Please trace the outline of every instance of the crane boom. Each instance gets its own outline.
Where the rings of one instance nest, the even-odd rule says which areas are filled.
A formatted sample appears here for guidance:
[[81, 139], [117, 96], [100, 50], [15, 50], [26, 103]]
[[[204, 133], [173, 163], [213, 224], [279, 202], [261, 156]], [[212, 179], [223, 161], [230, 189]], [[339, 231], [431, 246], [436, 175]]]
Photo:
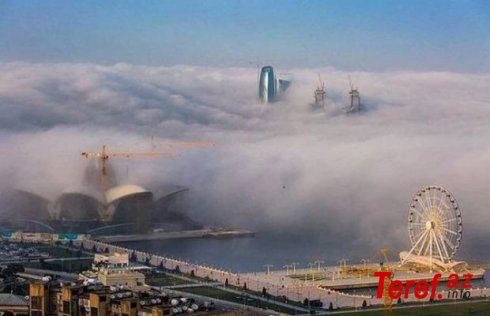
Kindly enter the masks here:
[[171, 148], [197, 148], [212, 147], [216, 144], [208, 142], [204, 141], [195, 141], [173, 142], [158, 142], [158, 145], [155, 141], [155, 137], [153, 135], [151, 138], [151, 146], [152, 150], [154, 150], [158, 147]]
[[319, 85], [320, 83], [319, 88], [320, 90], [324, 90], [325, 86], [324, 82], [321, 77], [321, 76], [320, 72], [318, 75]]
[[95, 158], [100, 160], [101, 164], [101, 177], [100, 181], [101, 189], [104, 192], [107, 188], [107, 160], [112, 157], [115, 158], [153, 158], [157, 157], [166, 158], [175, 157], [179, 155], [177, 153], [169, 152], [107, 152], [107, 146], [103, 144], [101, 152], [82, 152], [81, 155], [86, 158], [89, 159]]

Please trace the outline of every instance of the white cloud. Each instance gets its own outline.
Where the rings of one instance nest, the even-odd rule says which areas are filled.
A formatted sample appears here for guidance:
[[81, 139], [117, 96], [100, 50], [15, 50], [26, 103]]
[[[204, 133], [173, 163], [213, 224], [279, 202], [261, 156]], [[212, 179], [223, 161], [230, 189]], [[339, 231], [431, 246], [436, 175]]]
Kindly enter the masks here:
[[[4, 186], [30, 187], [50, 196], [79, 182], [86, 162], [78, 156], [81, 151], [98, 149], [103, 143], [115, 150], [147, 150], [151, 134], [163, 139], [208, 140], [217, 144], [216, 148], [184, 150], [182, 157], [173, 160], [119, 161], [115, 163], [122, 171], [129, 165], [130, 174], [120, 176], [149, 185], [166, 182], [183, 184], [192, 187], [187, 202], [188, 211], [208, 221], [221, 220], [234, 224], [258, 227], [296, 228], [303, 233], [307, 226], [321, 238], [349, 235], [352, 244], [374, 247], [387, 243], [396, 247], [407, 246], [406, 210], [412, 194], [425, 184], [441, 184], [454, 193], [461, 206], [465, 228], [465, 239], [487, 238], [490, 218], [487, 212], [490, 171], [490, 123], [490, 75], [401, 72], [371, 73], [360, 72], [351, 74], [361, 93], [361, 99], [366, 108], [364, 113], [346, 116], [341, 109], [347, 101], [347, 73], [333, 69], [287, 69], [294, 82], [285, 100], [267, 106], [257, 101], [256, 69], [234, 68], [223, 69], [185, 66], [165, 67], [148, 67], [119, 64], [112, 66], [85, 64], [13, 64], [0, 64], [0, 103], [1, 145], [0, 171]], [[327, 90], [327, 112], [311, 111], [309, 107], [318, 72], [322, 74]]]

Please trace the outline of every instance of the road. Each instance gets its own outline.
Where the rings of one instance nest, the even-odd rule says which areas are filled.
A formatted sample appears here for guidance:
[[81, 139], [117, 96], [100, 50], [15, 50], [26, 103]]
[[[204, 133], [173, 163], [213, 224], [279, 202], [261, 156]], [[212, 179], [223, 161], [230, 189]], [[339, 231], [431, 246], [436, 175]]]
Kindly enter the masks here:
[[223, 300], [195, 294], [174, 290], [169, 290], [167, 291], [175, 295], [180, 295], [180, 296], [192, 298], [201, 301], [209, 301], [214, 303], [218, 306], [221, 306], [233, 308], [241, 310], [253, 311], [259, 315], [279, 315], [281, 314], [271, 310], [266, 310], [259, 308], [255, 307]]
[[78, 274], [69, 273], [44, 269], [29, 268], [25, 268], [25, 272], [23, 273], [27, 274], [39, 276], [50, 275], [57, 275], [64, 280], [69, 281], [78, 280]]

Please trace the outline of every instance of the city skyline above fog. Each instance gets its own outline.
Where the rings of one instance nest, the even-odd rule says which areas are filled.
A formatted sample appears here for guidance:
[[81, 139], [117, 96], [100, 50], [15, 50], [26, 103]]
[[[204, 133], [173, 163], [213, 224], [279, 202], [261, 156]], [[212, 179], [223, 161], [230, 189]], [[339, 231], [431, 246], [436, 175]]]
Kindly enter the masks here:
[[[127, 171], [124, 181], [154, 188], [168, 184], [190, 187], [183, 206], [193, 217], [208, 222], [313, 235], [317, 242], [344, 240], [348, 249], [377, 248], [386, 241], [398, 249], [407, 248], [406, 211], [413, 193], [430, 183], [448, 188], [460, 203], [465, 227], [463, 246], [474, 256], [487, 247], [489, 219], [487, 208], [489, 186], [490, 92], [490, 6], [483, 1], [77, 1], [1, 1], [0, 5], [0, 150], [7, 154], [0, 157], [0, 190], [25, 189], [52, 200], [66, 189], [79, 187], [87, 161], [80, 156], [81, 151], [97, 151], [106, 143], [111, 150], [146, 150], [153, 135], [163, 140], [193, 140], [214, 142], [213, 149], [188, 150], [175, 159], [134, 162], [114, 162], [115, 167]], [[293, 83], [283, 99], [273, 104], [261, 104], [258, 99], [257, 64], [272, 64], [278, 74], [287, 76]], [[350, 76], [361, 93], [362, 113], [345, 116]], [[313, 93], [320, 73], [326, 85], [326, 111], [312, 111]]]
[[[490, 75], [442, 72], [347, 72], [329, 68], [320, 69], [327, 91], [326, 111], [312, 111], [313, 90], [317, 83], [317, 72], [310, 69], [288, 69], [293, 84], [283, 100], [273, 104], [262, 104], [258, 101], [256, 68], [168, 67], [149, 67], [120, 64], [113, 66], [62, 63], [52, 64], [7, 63], [0, 65], [1, 151], [10, 153], [0, 158], [1, 186], [25, 189], [52, 200], [66, 189], [80, 187], [87, 161], [80, 156], [81, 151], [96, 151], [104, 144], [117, 151], [148, 150], [152, 134], [162, 139], [211, 141], [217, 145], [212, 148], [186, 150], [176, 159], [113, 162], [122, 174], [123, 182], [134, 183], [153, 189], [169, 184], [190, 187], [182, 204], [187, 213], [207, 223], [222, 223], [255, 229], [285, 231], [298, 235], [306, 234], [318, 242], [343, 239], [352, 251], [364, 247], [379, 248], [380, 244], [388, 243], [397, 249], [407, 248], [408, 238], [406, 228], [407, 208], [412, 195], [423, 186], [433, 184], [444, 186], [454, 194], [461, 207], [465, 229], [462, 248], [472, 255], [478, 254], [490, 225], [487, 213], [488, 171], [490, 129], [487, 125]], [[346, 116], [343, 108], [347, 103], [348, 73], [359, 86], [364, 112]]]

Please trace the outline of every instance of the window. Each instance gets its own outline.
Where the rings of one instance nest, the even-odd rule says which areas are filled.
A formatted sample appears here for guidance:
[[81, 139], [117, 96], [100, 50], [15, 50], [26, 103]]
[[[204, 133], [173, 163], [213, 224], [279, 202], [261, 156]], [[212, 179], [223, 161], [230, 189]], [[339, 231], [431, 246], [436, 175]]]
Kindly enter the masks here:
[[31, 299], [31, 308], [34, 309], [42, 309], [42, 297], [40, 296], [32, 296]]
[[70, 302], [68, 301], [63, 301], [63, 313], [68, 314], [70, 313]]

